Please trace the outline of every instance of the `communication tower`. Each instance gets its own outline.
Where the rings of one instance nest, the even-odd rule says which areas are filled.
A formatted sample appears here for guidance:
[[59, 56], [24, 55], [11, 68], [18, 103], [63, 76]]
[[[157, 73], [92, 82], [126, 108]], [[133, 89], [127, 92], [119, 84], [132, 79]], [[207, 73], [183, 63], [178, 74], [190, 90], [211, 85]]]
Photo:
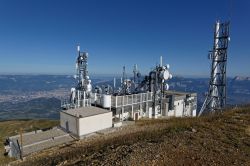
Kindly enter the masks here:
[[230, 39], [229, 36], [229, 28], [230, 22], [220, 23], [218, 20], [215, 25], [214, 32], [214, 44], [213, 49], [209, 54], [209, 58], [212, 60], [211, 73], [209, 85], [209, 90], [207, 96], [199, 113], [199, 117], [202, 113], [207, 113], [219, 111], [226, 106], [226, 71], [227, 55], [228, 43]]

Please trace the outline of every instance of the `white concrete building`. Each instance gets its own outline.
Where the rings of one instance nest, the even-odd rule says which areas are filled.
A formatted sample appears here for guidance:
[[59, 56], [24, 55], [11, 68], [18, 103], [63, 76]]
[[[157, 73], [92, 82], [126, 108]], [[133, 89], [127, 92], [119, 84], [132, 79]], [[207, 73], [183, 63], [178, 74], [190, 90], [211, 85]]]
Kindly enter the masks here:
[[118, 96], [111, 95], [111, 104], [110, 108], [113, 112], [114, 117], [118, 118], [122, 121], [128, 119], [132, 119], [137, 120], [143, 117], [150, 118], [157, 118], [162, 116], [165, 117], [196, 117], [197, 101], [197, 94], [195, 93], [182, 92], [172, 91], [165, 91], [164, 95], [161, 103], [160, 100], [156, 101], [155, 108], [155, 113], [153, 110], [153, 93], [151, 92], [134, 94]]
[[195, 93], [180, 92], [174, 91], [168, 91], [166, 94], [166, 96], [169, 100], [169, 107], [165, 107], [167, 112], [165, 116], [174, 117], [194, 117], [196, 116], [197, 102], [197, 94]]
[[88, 134], [101, 130], [112, 127], [112, 112], [101, 108], [95, 107], [89, 106], [91, 107], [84, 107], [73, 109], [64, 110], [60, 112], [60, 125], [65, 131], [70, 133], [76, 137], [81, 138]]

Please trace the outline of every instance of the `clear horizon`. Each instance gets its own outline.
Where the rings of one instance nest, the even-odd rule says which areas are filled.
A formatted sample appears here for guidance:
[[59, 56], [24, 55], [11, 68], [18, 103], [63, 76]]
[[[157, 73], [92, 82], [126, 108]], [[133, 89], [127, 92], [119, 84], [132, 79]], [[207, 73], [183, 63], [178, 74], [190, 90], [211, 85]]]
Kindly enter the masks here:
[[[9, 76], [13, 75], [13, 76], [17, 75], [22, 76], [42, 76], [44, 75], [51, 76], [49, 75], [54, 76], [72, 76], [72, 77], [76, 74], [74, 73], [42, 73], [0, 73], [0, 76]], [[90, 79], [93, 78], [100, 77], [115, 78], [120, 79], [118, 78], [122, 77], [122, 73], [120, 74], [101, 74], [89, 73], [90, 77]], [[173, 77], [177, 77], [190, 78], [204, 78], [208, 79], [211, 77], [209, 76], [193, 75], [180, 75], [176, 74], [178, 75], [173, 75]], [[244, 76], [240, 75], [230, 76], [230, 75], [226, 77], [229, 78], [234, 78], [238, 76], [241, 77], [250, 77], [248, 76]], [[131, 73], [127, 73], [128, 77], [133, 77], [133, 74]], [[142, 76], [147, 75], [147, 73], [143, 73]]]

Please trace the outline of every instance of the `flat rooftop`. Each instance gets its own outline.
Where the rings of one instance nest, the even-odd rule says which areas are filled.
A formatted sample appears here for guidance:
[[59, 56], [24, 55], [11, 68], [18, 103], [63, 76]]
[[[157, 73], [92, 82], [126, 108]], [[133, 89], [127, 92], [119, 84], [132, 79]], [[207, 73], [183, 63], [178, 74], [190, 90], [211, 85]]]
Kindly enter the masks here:
[[96, 115], [101, 114], [107, 113], [111, 112], [111, 111], [97, 107], [91, 106], [89, 107], [84, 107], [72, 109], [64, 110], [61, 112], [77, 117], [82, 118]]

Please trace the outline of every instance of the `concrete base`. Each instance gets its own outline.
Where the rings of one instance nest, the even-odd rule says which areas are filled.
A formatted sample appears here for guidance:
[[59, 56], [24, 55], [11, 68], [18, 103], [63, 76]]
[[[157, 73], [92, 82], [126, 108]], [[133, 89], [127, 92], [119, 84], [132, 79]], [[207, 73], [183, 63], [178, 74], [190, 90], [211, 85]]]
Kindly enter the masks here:
[[120, 121], [121, 122], [117, 122], [113, 123], [113, 127], [121, 127], [122, 126], [122, 122]]

